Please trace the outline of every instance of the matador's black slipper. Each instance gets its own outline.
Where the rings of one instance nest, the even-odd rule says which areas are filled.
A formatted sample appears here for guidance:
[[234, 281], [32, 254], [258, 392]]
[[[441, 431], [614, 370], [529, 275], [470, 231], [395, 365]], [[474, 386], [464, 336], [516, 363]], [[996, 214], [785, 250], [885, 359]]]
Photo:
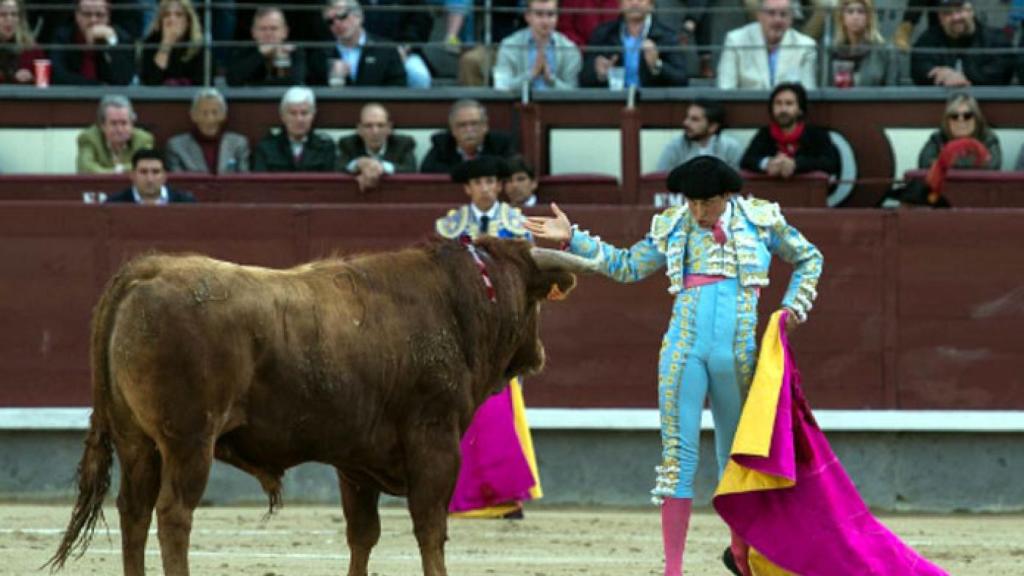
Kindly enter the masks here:
[[731, 548], [727, 546], [724, 551], [722, 557], [722, 562], [729, 571], [736, 576], [742, 576], [731, 550]]

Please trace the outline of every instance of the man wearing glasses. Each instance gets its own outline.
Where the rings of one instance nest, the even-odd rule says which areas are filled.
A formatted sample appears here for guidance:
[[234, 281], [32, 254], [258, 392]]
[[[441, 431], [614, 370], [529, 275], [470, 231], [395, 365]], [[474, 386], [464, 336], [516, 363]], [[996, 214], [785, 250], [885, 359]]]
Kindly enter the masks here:
[[808, 89], [816, 88], [816, 46], [813, 39], [792, 29], [793, 15], [790, 0], [762, 0], [758, 14], [758, 21], [731, 31], [727, 34], [718, 67], [717, 84], [720, 89], [745, 89], [768, 90], [781, 83], [798, 82]]
[[338, 87], [347, 85], [362, 86], [406, 86], [406, 72], [401, 55], [396, 47], [379, 45], [390, 44], [389, 40], [367, 33], [363, 26], [364, 13], [357, 0], [333, 0], [324, 12], [324, 21], [336, 44], [326, 49], [312, 51], [310, 59], [310, 84], [315, 85], [328, 85]]
[[558, 19], [558, 0], [528, 0], [525, 17], [528, 27], [511, 34], [501, 42], [494, 74], [494, 87], [500, 89], [518, 89], [524, 84], [529, 84], [534, 90], [571, 89], [577, 87], [577, 79], [582, 63], [579, 48], [563, 34], [555, 30]]
[[129, 34], [110, 22], [110, 6], [107, 0], [77, 0], [74, 21], [59, 28], [54, 33], [54, 43], [64, 48], [49, 50], [52, 63], [52, 80], [54, 84], [89, 85], [128, 85], [135, 74], [134, 49]]
[[449, 114], [449, 130], [436, 133], [431, 137], [431, 147], [421, 165], [421, 173], [449, 173], [462, 162], [484, 156], [509, 157], [515, 153], [510, 136], [489, 131], [486, 109], [477, 100], [465, 99], [457, 101], [453, 104]]

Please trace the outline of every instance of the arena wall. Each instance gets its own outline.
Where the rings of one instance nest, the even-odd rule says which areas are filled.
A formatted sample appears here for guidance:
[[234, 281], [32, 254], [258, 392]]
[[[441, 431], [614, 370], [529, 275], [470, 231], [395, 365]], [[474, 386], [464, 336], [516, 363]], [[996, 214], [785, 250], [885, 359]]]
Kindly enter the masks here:
[[[870, 505], [893, 510], [1024, 510], [1021, 477], [1024, 452], [1024, 341], [1019, 337], [1024, 319], [1024, 259], [1012, 239], [1023, 235], [1022, 210], [884, 211], [792, 209], [786, 214], [826, 255], [826, 271], [812, 318], [793, 338], [808, 397], [841, 458]], [[288, 266], [317, 256], [401, 247], [422, 239], [445, 206], [295, 205], [244, 205], [170, 206], [158, 210], [52, 202], [5, 202], [0, 210], [0, 359], [0, 499], [63, 499], [69, 497], [89, 403], [88, 326], [90, 309], [107, 279], [125, 259], [146, 250], [193, 250], [248, 264]], [[526, 383], [548, 504], [644, 505], [658, 455], [655, 368], [658, 345], [670, 304], [661, 275], [632, 286], [586, 277], [568, 301], [546, 306], [542, 332], [550, 358], [546, 372]], [[643, 236], [653, 208], [577, 205], [564, 207], [583, 226], [622, 246]], [[334, 475], [323, 467], [303, 466], [288, 477], [287, 501], [331, 501], [336, 497]], [[206, 496], [210, 502], [259, 501], [258, 484], [238, 472], [218, 465]], [[781, 293], [788, 267], [778, 264], [760, 311], [769, 312]], [[713, 473], [707, 446], [698, 485], [701, 502], [707, 502]]]

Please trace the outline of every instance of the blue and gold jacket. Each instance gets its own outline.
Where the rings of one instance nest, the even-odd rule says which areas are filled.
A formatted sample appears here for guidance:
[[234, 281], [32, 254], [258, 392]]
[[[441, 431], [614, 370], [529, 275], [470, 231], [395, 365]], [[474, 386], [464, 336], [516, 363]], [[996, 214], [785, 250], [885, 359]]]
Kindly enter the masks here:
[[456, 239], [462, 236], [476, 237], [484, 234], [501, 238], [514, 238], [531, 239], [531, 234], [524, 228], [525, 217], [519, 209], [499, 201], [497, 213], [490, 221], [486, 231], [480, 229], [480, 223], [476, 219], [473, 212], [468, 204], [452, 210], [445, 216], [436, 221], [435, 228], [438, 234], [446, 238]]
[[769, 285], [768, 275], [772, 253], [795, 267], [781, 306], [792, 309], [801, 321], [805, 320], [817, 295], [816, 286], [822, 272], [823, 258], [819, 250], [796, 229], [785, 221], [778, 204], [758, 199], [733, 196], [730, 201], [732, 207], [729, 219], [725, 224], [729, 240], [720, 245], [715, 242], [711, 231], [700, 227], [685, 206], [669, 208], [653, 217], [650, 231], [645, 238], [628, 249], [617, 248], [582, 230], [574, 229], [569, 247], [570, 252], [593, 260], [602, 273], [620, 282], [634, 282], [642, 279], [664, 266], [670, 282], [669, 293], [676, 294], [681, 292], [686, 274], [697, 274], [737, 278], [743, 287], [760, 287]]

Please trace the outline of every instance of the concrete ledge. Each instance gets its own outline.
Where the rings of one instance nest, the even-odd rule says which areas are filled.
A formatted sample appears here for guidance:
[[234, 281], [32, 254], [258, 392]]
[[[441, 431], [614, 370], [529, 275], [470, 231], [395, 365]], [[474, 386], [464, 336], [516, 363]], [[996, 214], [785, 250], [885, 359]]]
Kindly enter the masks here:
[[[832, 410], [815, 410], [815, 417], [823, 430], [849, 432], [934, 432], [1015, 433], [1024, 432], [1024, 411]], [[609, 430], [638, 431], [659, 429], [658, 411], [654, 409], [586, 409], [528, 408], [527, 414], [532, 430]], [[0, 408], [0, 430], [19, 431], [71, 431], [87, 429], [91, 408]], [[703, 430], [712, 430], [711, 412], [704, 409], [701, 426]]]

